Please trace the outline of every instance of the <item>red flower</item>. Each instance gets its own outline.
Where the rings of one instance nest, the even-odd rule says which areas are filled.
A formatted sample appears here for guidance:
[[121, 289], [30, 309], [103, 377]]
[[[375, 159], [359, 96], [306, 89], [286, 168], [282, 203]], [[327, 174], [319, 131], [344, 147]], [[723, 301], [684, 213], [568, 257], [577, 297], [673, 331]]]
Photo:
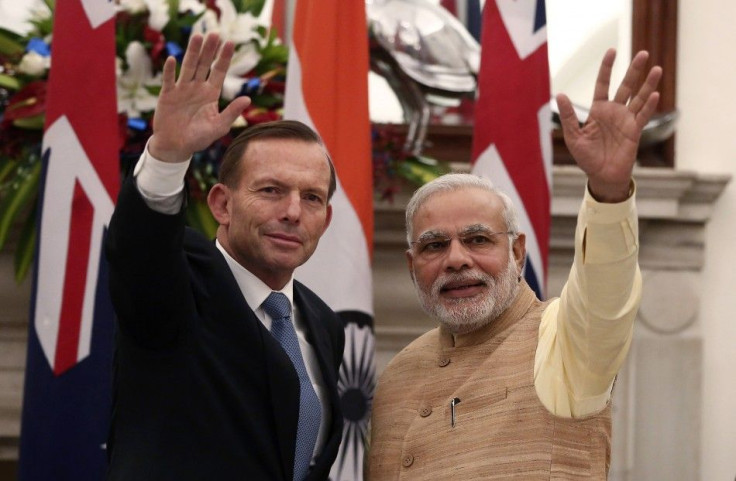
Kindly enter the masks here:
[[146, 25], [144, 28], [144, 40], [151, 44], [150, 54], [152, 60], [155, 65], [161, 65], [163, 62], [162, 53], [164, 52], [166, 39], [162, 33], [155, 30]]
[[263, 90], [264, 93], [279, 94], [285, 94], [285, 81], [271, 79], [265, 83]]
[[5, 109], [2, 128], [7, 128], [16, 120], [37, 116], [45, 112], [46, 82], [42, 80], [37, 80], [28, 84], [16, 93], [15, 95], [11, 96]]
[[206, 0], [206, 5], [208, 9], [215, 11], [216, 14], [218, 19], [219, 19], [221, 15], [221, 11], [217, 5], [216, 4], [216, 0]]
[[280, 116], [278, 112], [272, 110], [268, 110], [263, 108], [250, 106], [243, 112], [242, 116], [245, 118], [249, 125], [253, 125], [270, 121], [279, 120]]

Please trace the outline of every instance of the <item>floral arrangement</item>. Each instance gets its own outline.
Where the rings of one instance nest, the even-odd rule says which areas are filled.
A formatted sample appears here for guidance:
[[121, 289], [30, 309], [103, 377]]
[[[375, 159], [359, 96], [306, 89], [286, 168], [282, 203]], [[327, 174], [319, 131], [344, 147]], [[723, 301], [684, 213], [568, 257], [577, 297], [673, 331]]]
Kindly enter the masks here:
[[[288, 52], [275, 33], [257, 20], [266, 0], [119, 0], [116, 4], [116, 68], [121, 154], [121, 169], [127, 169], [139, 156], [151, 131], [150, 123], [160, 89], [162, 67], [167, 56], [182, 57], [190, 35], [195, 32], [216, 31], [236, 44], [236, 54], [227, 75], [221, 99], [223, 106], [237, 95], [250, 95], [253, 101], [229, 134], [195, 157], [188, 175], [189, 191], [194, 201], [189, 203], [187, 218], [189, 225], [211, 234], [216, 226], [204, 202], [205, 194], [215, 182], [219, 155], [239, 129], [252, 124], [279, 118], [283, 104], [285, 70]], [[0, 249], [5, 245], [14, 225], [21, 224], [20, 236], [15, 247], [15, 269], [17, 282], [26, 276], [32, 261], [35, 238], [35, 211], [41, 162], [41, 146], [44, 121], [46, 84], [51, 61], [54, 0], [44, 0], [44, 6], [31, 12], [30, 29], [23, 35], [0, 28]]]
[[[223, 37], [236, 43], [236, 51], [225, 81], [221, 101], [223, 107], [238, 95], [250, 95], [252, 103], [229, 133], [204, 151], [195, 155], [187, 180], [192, 202], [188, 203], [187, 223], [209, 235], [213, 235], [216, 225], [205, 203], [206, 194], [216, 181], [219, 159], [234, 135], [247, 126], [280, 118], [282, 113], [288, 50], [280, 41], [275, 31], [258, 20], [266, 0], [116, 0], [116, 68], [122, 171], [126, 170], [137, 160], [151, 132], [150, 123], [160, 89], [162, 68], [166, 57], [172, 55], [181, 60], [191, 33], [217, 31]], [[35, 240], [35, 212], [41, 165], [41, 145], [44, 120], [46, 83], [51, 61], [54, 0], [44, 0], [44, 7], [31, 12], [30, 28], [25, 35], [0, 28], [0, 250], [5, 246], [13, 226], [22, 225], [15, 247], [16, 282], [25, 278], [32, 263]], [[390, 198], [407, 181], [420, 185], [439, 173], [437, 162], [407, 154], [403, 151], [401, 139], [389, 129], [374, 130], [374, 165], [376, 192], [381, 198]]]
[[406, 145], [406, 134], [399, 131], [395, 126], [387, 124], [379, 127], [374, 126], [372, 134], [372, 154], [374, 185], [374, 192], [379, 199], [392, 201], [394, 196], [408, 185], [412, 186], [422, 185], [451, 170], [447, 164], [430, 157], [412, 154]]

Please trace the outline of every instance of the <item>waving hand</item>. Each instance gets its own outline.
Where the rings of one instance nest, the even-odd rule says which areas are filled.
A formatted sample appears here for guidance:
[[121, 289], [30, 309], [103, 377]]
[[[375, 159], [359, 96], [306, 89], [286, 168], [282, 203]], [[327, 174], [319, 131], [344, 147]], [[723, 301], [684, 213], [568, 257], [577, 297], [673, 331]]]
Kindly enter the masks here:
[[234, 46], [230, 41], [220, 47], [219, 37], [215, 34], [208, 34], [206, 39], [196, 33], [191, 38], [182, 62], [179, 78], [175, 80], [176, 74], [176, 60], [170, 56], [164, 64], [162, 86], [153, 120], [153, 135], [149, 144], [149, 150], [153, 156], [163, 161], [172, 162], [184, 161], [196, 151], [204, 149], [227, 132], [236, 118], [251, 103], [248, 97], [235, 98], [221, 113], [218, 104], [225, 75], [234, 51]]
[[610, 48], [605, 54], [598, 74], [590, 114], [585, 124], [581, 127], [568, 97], [561, 93], [557, 98], [564, 137], [567, 146], [578, 165], [587, 175], [590, 192], [597, 200], [605, 202], [617, 202], [628, 198], [630, 181], [642, 130], [655, 111], [659, 98], [656, 89], [662, 74], [661, 67], [654, 67], [649, 71], [645, 80], [638, 92], [634, 92], [636, 84], [644, 71], [649, 54], [644, 51], [638, 53], [633, 59], [613, 99], [609, 99], [609, 84], [616, 51]]

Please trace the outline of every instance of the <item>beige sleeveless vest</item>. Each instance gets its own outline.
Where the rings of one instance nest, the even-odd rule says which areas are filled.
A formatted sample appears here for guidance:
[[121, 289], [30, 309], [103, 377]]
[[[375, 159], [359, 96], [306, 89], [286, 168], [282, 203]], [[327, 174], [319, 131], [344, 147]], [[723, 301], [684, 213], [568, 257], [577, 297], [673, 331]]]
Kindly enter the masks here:
[[[539, 400], [534, 387], [533, 371], [539, 324], [545, 304], [537, 300], [531, 290], [524, 283], [513, 305], [494, 323], [472, 334], [456, 338], [441, 329], [434, 329], [409, 345], [389, 364], [381, 378], [375, 395], [368, 465], [368, 479], [372, 481], [395, 480], [605, 480], [609, 469], [611, 426], [610, 405], [600, 413], [581, 419], [560, 418], [550, 414]], [[454, 426], [451, 404], [454, 399]]]

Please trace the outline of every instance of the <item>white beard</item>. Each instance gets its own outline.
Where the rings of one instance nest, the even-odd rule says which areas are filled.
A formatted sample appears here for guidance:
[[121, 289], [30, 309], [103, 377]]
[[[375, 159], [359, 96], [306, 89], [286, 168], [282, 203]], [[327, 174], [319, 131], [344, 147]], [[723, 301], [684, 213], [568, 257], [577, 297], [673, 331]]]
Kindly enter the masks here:
[[[518, 272], [512, 253], [510, 253], [508, 265], [505, 271], [499, 276], [495, 277], [481, 271], [470, 271], [454, 274], [447, 274], [437, 278], [429, 289], [424, 288], [414, 281], [420, 303], [424, 311], [439, 322], [450, 332], [454, 334], [463, 334], [475, 331], [487, 325], [499, 317], [509, 306], [515, 298], [518, 285]], [[448, 283], [457, 281], [475, 283], [482, 282], [490, 289], [490, 294], [464, 298], [444, 299], [440, 296], [441, 288]]]

